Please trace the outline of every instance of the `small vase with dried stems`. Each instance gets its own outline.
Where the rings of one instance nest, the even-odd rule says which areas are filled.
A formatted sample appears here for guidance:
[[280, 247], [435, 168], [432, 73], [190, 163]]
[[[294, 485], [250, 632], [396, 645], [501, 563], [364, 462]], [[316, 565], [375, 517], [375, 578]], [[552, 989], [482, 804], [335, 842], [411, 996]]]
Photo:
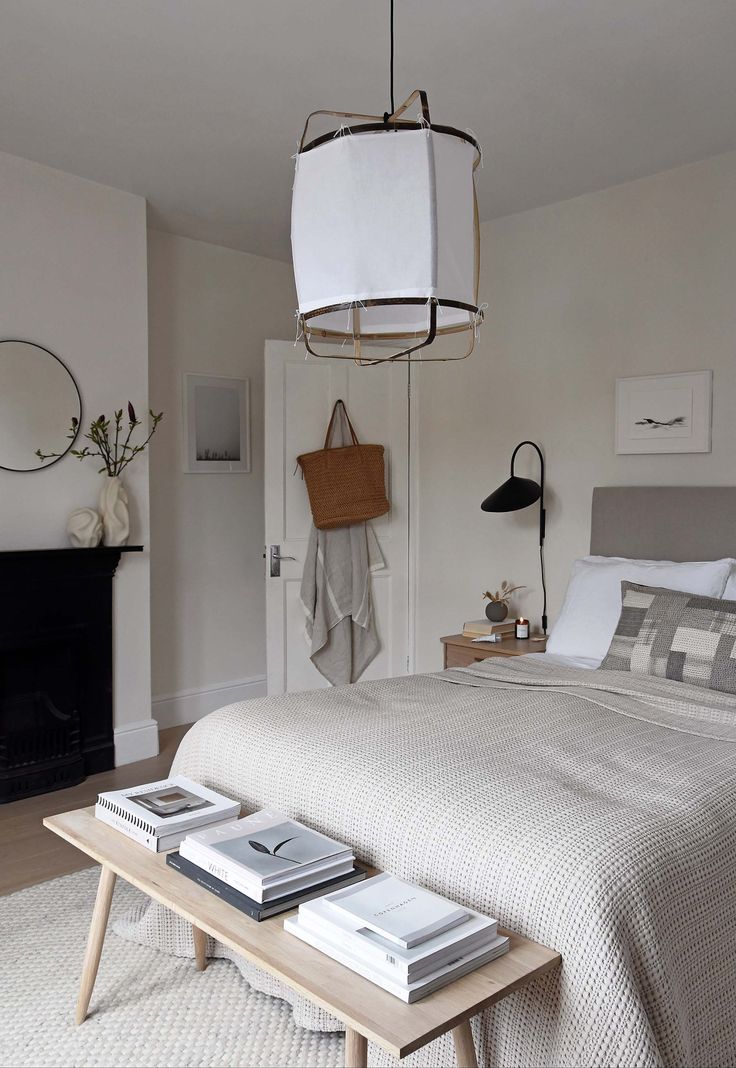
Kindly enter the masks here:
[[512, 594], [518, 590], [527, 588], [521, 585], [511, 586], [505, 579], [501, 585], [500, 589], [494, 592], [487, 591], [483, 594], [483, 598], [489, 600], [485, 610], [487, 618], [492, 622], [503, 622], [508, 614], [508, 601]]

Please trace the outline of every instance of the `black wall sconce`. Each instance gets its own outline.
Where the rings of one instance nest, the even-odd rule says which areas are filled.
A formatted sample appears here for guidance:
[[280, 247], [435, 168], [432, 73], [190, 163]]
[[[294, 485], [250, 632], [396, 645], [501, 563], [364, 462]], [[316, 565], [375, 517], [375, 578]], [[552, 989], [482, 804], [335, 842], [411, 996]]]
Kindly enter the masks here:
[[[542, 628], [544, 634], [547, 634], [547, 600], [544, 555], [546, 516], [544, 505], [545, 467], [544, 458], [538, 444], [527, 440], [516, 445], [511, 458], [510, 477], [481, 503], [481, 509], [486, 512], [507, 512], [523, 509], [539, 501], [540, 506], [539, 521], [539, 538], [540, 562], [543, 597]], [[525, 445], [529, 445], [537, 452], [540, 463], [540, 482], [514, 475], [514, 464], [517, 453]]]

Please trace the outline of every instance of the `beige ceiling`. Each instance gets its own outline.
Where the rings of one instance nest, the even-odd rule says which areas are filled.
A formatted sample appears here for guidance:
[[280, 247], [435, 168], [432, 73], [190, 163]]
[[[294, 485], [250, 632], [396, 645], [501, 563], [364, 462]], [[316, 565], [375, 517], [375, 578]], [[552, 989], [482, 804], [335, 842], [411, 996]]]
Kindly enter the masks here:
[[[278, 258], [288, 258], [289, 208], [293, 154], [306, 113], [321, 106], [382, 112], [387, 104], [387, 0], [60, 0], [0, 0], [0, 149], [146, 196], [152, 226]], [[484, 168], [477, 178], [482, 219], [545, 204], [736, 148], [736, 0], [396, 0], [397, 98], [420, 86], [428, 90], [434, 119], [474, 130], [485, 148]]]

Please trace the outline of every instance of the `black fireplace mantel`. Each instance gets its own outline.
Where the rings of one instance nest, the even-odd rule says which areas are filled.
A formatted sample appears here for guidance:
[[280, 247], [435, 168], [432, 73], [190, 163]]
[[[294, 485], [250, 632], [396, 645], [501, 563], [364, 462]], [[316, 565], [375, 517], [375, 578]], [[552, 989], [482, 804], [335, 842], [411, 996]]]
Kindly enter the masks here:
[[113, 698], [113, 577], [123, 553], [144, 551], [142, 546], [96, 547], [0, 551], [0, 601], [4, 610], [0, 615], [0, 803], [82, 782], [86, 775], [114, 768]]
[[143, 545], [127, 545], [116, 547], [100, 546], [93, 548], [58, 548], [0, 551], [0, 588], [5, 588], [5, 576], [12, 575], [17, 579], [24, 575], [31, 576], [67, 575], [71, 573], [93, 575], [114, 575], [122, 553], [143, 552]]

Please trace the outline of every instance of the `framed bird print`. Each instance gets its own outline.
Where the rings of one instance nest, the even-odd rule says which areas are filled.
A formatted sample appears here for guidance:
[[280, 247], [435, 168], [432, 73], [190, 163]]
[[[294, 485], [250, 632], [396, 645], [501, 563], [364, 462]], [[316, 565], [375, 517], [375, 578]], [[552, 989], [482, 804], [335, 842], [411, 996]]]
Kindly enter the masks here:
[[703, 453], [711, 451], [712, 370], [694, 372], [620, 378], [616, 380], [616, 431], [615, 450], [617, 454]]

